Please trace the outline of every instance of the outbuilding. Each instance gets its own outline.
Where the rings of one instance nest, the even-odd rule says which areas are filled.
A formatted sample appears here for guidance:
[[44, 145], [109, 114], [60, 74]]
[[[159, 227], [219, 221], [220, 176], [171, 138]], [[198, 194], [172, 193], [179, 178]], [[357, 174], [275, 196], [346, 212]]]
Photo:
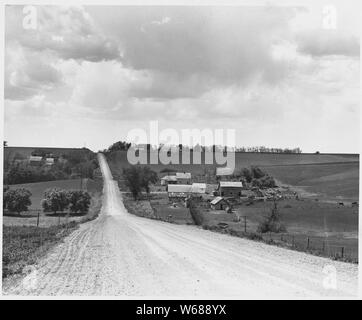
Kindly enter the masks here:
[[161, 185], [166, 185], [166, 186], [170, 184], [177, 184], [177, 180], [176, 176], [172, 176], [168, 175], [161, 178]]
[[241, 181], [220, 181], [218, 187], [218, 192], [220, 196], [231, 197], [240, 197], [242, 193], [243, 185]]
[[229, 205], [228, 203], [223, 197], [219, 196], [215, 198], [210, 202], [211, 208], [213, 210], [222, 210], [226, 209]]

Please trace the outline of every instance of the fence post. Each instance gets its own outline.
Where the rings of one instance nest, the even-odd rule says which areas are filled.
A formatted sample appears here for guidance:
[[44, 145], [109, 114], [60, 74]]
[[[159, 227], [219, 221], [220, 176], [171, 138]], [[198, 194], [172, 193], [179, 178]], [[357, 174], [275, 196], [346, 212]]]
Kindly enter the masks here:
[[39, 227], [39, 221], [40, 215], [40, 211], [38, 211], [37, 218], [37, 227]]
[[247, 225], [246, 216], [244, 216], [244, 231], [246, 234], [247, 230]]
[[341, 258], [344, 258], [344, 247], [341, 247]]
[[309, 248], [310, 243], [310, 239], [308, 236], [307, 241], [307, 251]]

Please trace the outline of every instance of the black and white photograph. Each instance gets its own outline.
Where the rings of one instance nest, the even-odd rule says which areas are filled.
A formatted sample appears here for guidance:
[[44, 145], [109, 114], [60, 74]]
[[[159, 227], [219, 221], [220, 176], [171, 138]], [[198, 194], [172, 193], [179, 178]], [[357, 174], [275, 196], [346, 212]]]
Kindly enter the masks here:
[[[157, 299], [210, 299], [262, 300], [279, 299], [358, 299], [360, 102], [360, 41], [362, 6], [358, 1], [318, 1], [224, 1], [116, 2], [19, 3], [10, 1], [2, 5], [2, 62], [3, 81], [1, 170], [2, 176], [2, 299], [70, 298]], [[185, 314], [226, 314], [225, 304], [184, 304], [178, 309], [148, 306], [146, 302], [134, 309], [135, 316], [157, 315], [161, 318]]]

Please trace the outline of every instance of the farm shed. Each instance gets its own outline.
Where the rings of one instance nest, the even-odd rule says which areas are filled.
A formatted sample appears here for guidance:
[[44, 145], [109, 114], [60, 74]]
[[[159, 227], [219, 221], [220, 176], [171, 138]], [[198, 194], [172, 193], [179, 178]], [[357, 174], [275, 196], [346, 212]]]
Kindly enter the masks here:
[[243, 186], [242, 182], [238, 181], [220, 181], [218, 187], [219, 194], [220, 196], [231, 197], [241, 196], [241, 193]]
[[165, 185], [167, 186], [169, 184], [177, 184], [177, 180], [176, 176], [165, 176], [161, 178], [161, 185]]
[[175, 184], [171, 184], [167, 186], [168, 196], [170, 198], [186, 198], [191, 192], [192, 185], [183, 185]]
[[222, 210], [226, 209], [229, 205], [227, 201], [224, 198], [219, 196], [219, 197], [214, 198], [210, 203], [211, 207], [211, 209], [216, 210]]
[[191, 184], [191, 173], [181, 172], [176, 172], [177, 185], [178, 184]]
[[42, 163], [42, 157], [40, 156], [30, 156], [29, 159], [29, 164], [32, 165], [41, 165]]

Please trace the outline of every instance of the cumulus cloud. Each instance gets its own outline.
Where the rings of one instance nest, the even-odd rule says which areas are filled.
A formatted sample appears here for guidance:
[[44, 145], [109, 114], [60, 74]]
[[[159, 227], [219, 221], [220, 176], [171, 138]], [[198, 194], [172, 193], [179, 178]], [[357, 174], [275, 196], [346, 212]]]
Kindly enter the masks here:
[[[6, 7], [5, 60], [5, 112], [7, 129], [13, 136], [27, 127], [29, 123], [44, 123], [60, 130], [68, 125], [75, 135], [72, 139], [82, 139], [87, 129], [87, 139], [101, 141], [104, 134], [113, 131], [113, 139], [121, 139], [116, 134], [117, 130], [108, 124], [117, 122], [123, 130], [159, 118], [167, 127], [182, 128], [189, 127], [236, 128], [245, 140], [242, 144], [301, 145], [306, 141], [322, 141], [334, 127], [340, 128], [339, 119], [349, 125], [339, 137], [333, 136], [335, 141], [350, 140], [358, 129], [359, 50], [357, 40], [345, 31], [305, 31], [313, 27], [300, 18], [298, 29], [291, 27], [300, 10], [289, 7], [156, 7], [38, 7], [38, 28], [34, 30], [23, 30], [21, 22], [23, 15], [21, 6]], [[95, 122], [100, 130], [93, 130]], [[310, 13], [304, 10], [304, 16]]]
[[82, 8], [76, 7], [36, 6], [37, 14], [37, 26], [35, 30], [24, 30], [21, 23], [24, 16], [22, 12], [22, 6], [6, 6], [6, 12], [7, 22], [5, 36], [8, 42], [15, 40], [22, 45], [35, 51], [52, 51], [61, 58], [66, 59], [72, 59], [94, 61], [111, 60], [120, 58], [120, 53], [117, 43], [110, 38], [103, 35], [98, 31], [91, 17]]
[[18, 45], [11, 45], [9, 44], [6, 49], [5, 56], [5, 98], [8, 99], [20, 100], [37, 94], [42, 92], [51, 90], [62, 84], [62, 74], [52, 65], [51, 60], [47, 55], [41, 56], [38, 55], [33, 52], [29, 52]]
[[297, 37], [298, 48], [300, 52], [314, 56], [325, 56], [336, 55], [356, 57], [360, 55], [360, 46], [358, 38], [350, 34], [347, 34], [343, 32], [339, 32], [338, 30], [327, 30], [320, 29], [316, 30], [301, 32]]

